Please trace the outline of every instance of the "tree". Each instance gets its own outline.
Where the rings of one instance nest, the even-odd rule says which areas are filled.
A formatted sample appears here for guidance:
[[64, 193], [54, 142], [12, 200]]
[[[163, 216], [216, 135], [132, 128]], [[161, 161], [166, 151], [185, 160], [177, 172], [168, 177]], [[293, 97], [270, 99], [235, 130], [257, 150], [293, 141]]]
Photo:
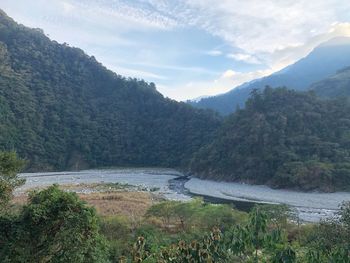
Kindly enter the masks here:
[[162, 218], [164, 226], [167, 228], [169, 228], [171, 221], [175, 215], [174, 208], [181, 202], [175, 201], [166, 201], [152, 206], [147, 212], [146, 216], [149, 217], [155, 216], [156, 217]]
[[339, 212], [337, 216], [329, 218], [320, 222], [307, 237], [307, 244], [308, 250], [306, 256], [306, 262], [342, 262], [346, 263], [350, 262], [350, 201], [341, 203]]
[[275, 216], [271, 213], [267, 212], [271, 209], [266, 209], [265, 207], [256, 205], [249, 214], [249, 219], [246, 225], [238, 225], [234, 226], [228, 235], [227, 242], [229, 245], [230, 251], [236, 256], [240, 258], [242, 262], [295, 262], [296, 258], [296, 254], [292, 248], [288, 245], [284, 234], [276, 222]]
[[253, 90], [245, 108], [227, 117], [223, 124], [219, 129], [215, 138], [195, 153], [191, 162], [190, 168], [194, 175], [207, 179], [227, 181], [240, 181], [258, 184], [266, 184], [278, 188], [296, 188], [307, 191], [317, 189], [323, 191], [350, 190], [350, 168], [349, 164], [350, 148], [350, 101], [322, 100], [311, 93], [306, 92], [302, 93], [284, 88], [268, 89], [264, 90]]
[[5, 208], [12, 197], [14, 189], [24, 184], [25, 180], [17, 175], [23, 168], [25, 163], [24, 160], [18, 158], [15, 152], [0, 152], [0, 209]]
[[253, 245], [255, 257], [255, 261], [258, 262], [258, 252], [264, 245], [264, 241], [267, 239], [265, 238], [267, 231], [267, 216], [264, 212], [260, 211], [260, 207], [259, 206], [255, 206], [249, 215], [249, 221], [248, 230], [250, 234], [250, 240], [252, 245]]
[[85, 54], [82, 50], [52, 41], [39, 30], [27, 28], [16, 23], [0, 9], [0, 149], [15, 149], [22, 156], [28, 160], [28, 170], [52, 170], [83, 169], [90, 167], [121, 166], [140, 166], [185, 167], [195, 151], [214, 138], [214, 134], [222, 119], [211, 111], [195, 109], [185, 103], [181, 103], [165, 98], [155, 90], [155, 85], [141, 80], [125, 78], [108, 70], [93, 58]]
[[18, 218], [12, 220], [11, 229], [11, 233], [7, 235], [8, 239], [0, 249], [0, 256], [4, 262], [23, 262], [23, 258], [28, 262], [50, 262], [54, 263], [63, 262], [107, 262], [107, 245], [105, 240], [99, 233], [98, 218], [94, 209], [88, 206], [82, 201], [78, 197], [75, 193], [69, 193], [61, 190], [55, 185], [39, 192], [31, 192], [29, 199], [29, 204], [24, 206]]
[[[350, 231], [350, 201], [346, 201], [348, 202], [343, 202], [340, 206], [340, 210], [339, 214], [340, 218], [340, 221], [345, 228], [347, 228], [348, 231]], [[350, 232], [348, 233], [350, 234]], [[350, 235], [349, 236], [350, 239]]]

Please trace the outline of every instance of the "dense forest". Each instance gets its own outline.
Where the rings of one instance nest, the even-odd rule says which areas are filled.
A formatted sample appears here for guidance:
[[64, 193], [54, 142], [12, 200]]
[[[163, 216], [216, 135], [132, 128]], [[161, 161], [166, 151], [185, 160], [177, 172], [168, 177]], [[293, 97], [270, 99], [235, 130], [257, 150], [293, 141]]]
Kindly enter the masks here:
[[309, 88], [312, 90], [314, 90], [317, 95], [324, 98], [330, 98], [349, 97], [350, 95], [350, 68], [348, 67], [341, 70], [340, 70], [335, 74], [330, 77], [323, 80], [314, 84]]
[[227, 118], [215, 140], [201, 149], [192, 160], [191, 169], [198, 176], [215, 180], [240, 181], [259, 184], [267, 184], [274, 187], [283, 188], [295, 188], [305, 190], [320, 189], [324, 191], [343, 190], [349, 190], [350, 184], [350, 105], [345, 97], [335, 100], [321, 100], [312, 92], [303, 93], [282, 88], [274, 89], [268, 87], [263, 91], [254, 90], [246, 104], [245, 109], [241, 109]]
[[0, 10], [0, 150], [16, 150], [20, 156], [28, 160], [30, 170], [51, 170], [74, 169], [102, 166], [168, 166], [177, 167], [185, 165], [195, 151], [206, 142], [213, 139], [213, 133], [222, 121], [213, 112], [193, 109], [191, 106], [165, 98], [157, 92], [154, 84], [134, 79], [126, 79], [106, 69], [92, 57], [87, 56], [82, 50], [52, 41], [39, 29], [30, 29], [16, 23]]
[[[350, 191], [350, 102], [349, 98], [350, 68], [342, 69], [332, 76], [311, 86], [312, 91], [303, 92], [282, 88], [261, 87], [261, 83], [238, 91], [235, 101], [225, 98], [220, 106], [227, 113], [237, 110], [226, 117], [221, 117], [213, 111], [200, 109], [163, 97], [156, 89], [155, 84], [136, 79], [125, 78], [109, 70], [79, 49], [52, 41], [39, 29], [30, 29], [16, 23], [0, 10], [0, 262], [9, 263], [214, 263], [350, 263], [350, 201], [343, 202], [335, 214], [316, 223], [301, 222], [297, 211], [285, 205], [256, 205], [248, 212], [240, 211], [228, 204], [211, 204], [194, 197], [189, 201], [166, 200], [162, 189], [114, 183], [82, 183], [83, 191], [74, 190], [77, 184], [53, 185], [32, 190], [21, 189], [26, 180], [21, 171], [77, 169], [112, 166], [163, 166], [182, 168], [201, 178], [269, 185], [278, 188], [291, 188], [299, 190]], [[302, 79], [295, 73], [284, 78], [305, 88], [321, 73], [325, 76], [337, 66], [319, 58], [314, 58], [325, 66], [314, 72], [307, 59], [301, 63], [311, 71], [296, 68], [309, 79]], [[342, 53], [350, 54], [350, 46], [336, 49], [340, 63], [347, 63], [348, 58]], [[245, 102], [244, 108], [235, 107]], [[282, 75], [272, 78], [278, 81]]]

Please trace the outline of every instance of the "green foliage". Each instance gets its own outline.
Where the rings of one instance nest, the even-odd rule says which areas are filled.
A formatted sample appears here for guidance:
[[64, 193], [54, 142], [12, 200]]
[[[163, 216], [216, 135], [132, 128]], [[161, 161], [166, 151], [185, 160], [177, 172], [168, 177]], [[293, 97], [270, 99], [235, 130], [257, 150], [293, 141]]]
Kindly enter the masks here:
[[314, 90], [316, 94], [324, 98], [350, 97], [350, 91], [349, 87], [350, 83], [350, 68], [348, 67], [341, 70], [337, 71], [337, 73], [323, 80], [318, 82], [311, 85], [310, 89]]
[[1, 218], [1, 236], [5, 237], [0, 247], [0, 258], [2, 258], [2, 262], [23, 262], [23, 258], [28, 262], [107, 262], [107, 244], [104, 239], [99, 233], [99, 228], [98, 219], [94, 209], [88, 206], [78, 198], [77, 194], [63, 192], [56, 186], [52, 186], [47, 189], [39, 192], [34, 192], [30, 195], [29, 204], [24, 206], [22, 210], [18, 216]]
[[308, 248], [305, 258], [306, 262], [335, 262], [346, 263], [350, 262], [350, 226], [349, 222], [350, 214], [350, 201], [343, 203], [340, 208], [339, 215], [321, 222], [308, 233], [307, 234], [302, 245]]
[[[303, 226], [302, 239], [291, 238], [284, 222], [284, 217], [277, 216], [278, 211], [289, 213], [287, 208], [276, 206], [255, 206], [247, 217], [227, 206], [206, 204], [199, 200], [183, 203], [170, 201], [154, 205], [137, 228], [133, 229], [129, 220], [119, 216], [108, 217], [99, 222], [94, 210], [79, 199], [76, 194], [63, 192], [55, 185], [39, 192], [33, 192], [30, 196], [29, 203], [17, 214], [8, 213], [0, 216], [0, 254], [1, 262], [111, 262], [130, 263], [183, 263], [229, 263], [233, 262], [248, 263], [262, 262], [281, 263], [330, 263], [350, 263], [349, 201], [342, 204], [339, 216], [324, 221], [319, 224]], [[175, 228], [160, 227], [148, 220], [168, 216], [171, 209], [175, 211], [169, 216], [169, 224], [179, 223]], [[217, 226], [212, 227], [213, 220], [205, 221], [210, 217], [216, 217]], [[185, 229], [179, 222], [179, 215], [186, 223]], [[170, 210], [163, 214], [161, 207], [166, 207]], [[226, 221], [229, 208], [231, 212], [230, 220]], [[214, 211], [219, 212], [214, 216]]]
[[258, 251], [263, 247], [265, 239], [265, 236], [267, 232], [267, 216], [265, 213], [261, 213], [259, 207], [255, 207], [249, 216], [248, 232], [249, 234], [249, 241], [253, 247], [255, 251], [255, 260], [258, 261]]
[[23, 169], [24, 165], [24, 161], [18, 158], [15, 152], [0, 152], [0, 211], [5, 208], [8, 203], [12, 197], [14, 189], [24, 184], [25, 180], [21, 178], [19, 178], [18, 173]]
[[285, 205], [269, 205], [268, 204], [260, 206], [260, 210], [264, 212], [266, 215], [269, 221], [274, 224], [277, 228], [286, 228], [288, 224], [288, 219], [292, 219], [296, 221], [299, 219], [294, 217], [296, 217], [295, 213], [289, 206]]
[[0, 11], [0, 65], [0, 150], [16, 150], [21, 157], [29, 160], [29, 170], [83, 169], [88, 167], [117, 166], [154, 166], [175, 167], [186, 166], [193, 153], [213, 138], [215, 132], [221, 121], [213, 112], [193, 109], [191, 106], [165, 98], [155, 90], [155, 85], [141, 80], [124, 78], [106, 69], [92, 57], [87, 56], [82, 50], [49, 40], [40, 30], [30, 29], [17, 24]]
[[113, 262], [117, 262], [121, 255], [127, 254], [129, 249], [129, 244], [132, 239], [130, 234], [131, 230], [130, 224], [128, 218], [123, 217], [119, 216], [112, 217], [102, 218], [100, 224], [100, 232], [104, 235], [108, 242], [109, 246], [109, 257]]
[[237, 225], [229, 232], [227, 242], [231, 252], [236, 256], [240, 258], [242, 262], [266, 262], [264, 261], [273, 262], [295, 262], [295, 252], [287, 243], [284, 231], [274, 223], [264, 210], [262, 206], [256, 206], [250, 213], [248, 222], [244, 225]]
[[233, 224], [244, 221], [245, 217], [244, 213], [234, 210], [228, 205], [219, 205], [204, 203], [202, 199], [196, 198], [189, 202], [173, 201], [166, 201], [152, 206], [148, 211], [146, 215], [148, 217], [157, 217], [162, 219], [164, 228], [170, 229], [175, 227], [180, 229], [185, 232], [191, 231], [191, 229], [203, 230], [207, 231], [218, 225], [221, 229], [228, 229]]
[[162, 251], [159, 257], [158, 262], [174, 262], [178, 263], [203, 262], [226, 262], [226, 256], [222, 247], [222, 236], [221, 232], [218, 228], [214, 228], [210, 234], [199, 241], [193, 241], [187, 244], [183, 239], [176, 245]]
[[[101, 223], [101, 232], [106, 236], [109, 243], [110, 251], [109, 255], [111, 261], [130, 262], [136, 257], [141, 258], [146, 262], [158, 262], [157, 260], [171, 255], [182, 254], [186, 254], [190, 248], [193, 240], [198, 246], [197, 256], [202, 252], [212, 237], [210, 234], [202, 235], [216, 228], [219, 232], [229, 230], [233, 225], [247, 221], [246, 213], [237, 211], [226, 205], [220, 205], [206, 204], [200, 198], [189, 202], [167, 201], [153, 205], [147, 212], [145, 217], [135, 229], [131, 226], [130, 221], [125, 218], [118, 216], [104, 218]], [[185, 245], [186, 249], [181, 251], [173, 244], [179, 244], [180, 240]]]
[[[287, 242], [283, 235], [282, 231], [276, 228], [270, 229], [268, 217], [259, 207], [255, 207], [249, 216], [249, 220], [241, 225], [236, 225], [230, 230], [224, 232], [217, 227], [213, 227], [210, 233], [190, 241], [183, 239], [177, 242], [159, 249], [154, 252], [146, 249], [147, 238], [139, 237], [133, 247], [130, 257], [132, 256], [134, 262], [176, 262], [180, 263], [185, 262], [245, 262], [274, 262], [289, 263], [296, 262], [297, 255], [295, 251]], [[123, 257], [123, 261], [119, 262], [126, 262], [127, 257]]]
[[276, 252], [276, 254], [272, 257], [271, 262], [274, 263], [292, 263], [296, 262], [296, 254], [294, 250], [291, 247], [287, 246], [287, 247], [280, 250]]
[[326, 101], [319, 99], [312, 93], [302, 93], [281, 88], [275, 89], [267, 88], [262, 92], [254, 90], [246, 104], [246, 108], [238, 111], [226, 119], [215, 140], [199, 150], [195, 155], [191, 163], [191, 170], [200, 177], [219, 180], [242, 181], [250, 183], [265, 184], [280, 188], [295, 188], [303, 190], [312, 190], [317, 189], [325, 191], [344, 190], [349, 190], [350, 186], [350, 138], [349, 134], [350, 126], [350, 104], [346, 100]]

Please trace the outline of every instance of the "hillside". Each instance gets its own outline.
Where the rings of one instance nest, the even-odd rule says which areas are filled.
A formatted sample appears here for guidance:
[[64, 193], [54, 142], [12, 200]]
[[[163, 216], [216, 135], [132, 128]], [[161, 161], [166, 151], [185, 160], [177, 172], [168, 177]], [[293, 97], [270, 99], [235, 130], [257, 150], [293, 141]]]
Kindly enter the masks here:
[[335, 38], [315, 48], [309, 55], [293, 64], [269, 76], [246, 83], [224, 94], [203, 99], [198, 102], [191, 102], [190, 104], [199, 108], [208, 108], [216, 110], [222, 114], [226, 115], [234, 111], [238, 105], [242, 107], [249, 96], [250, 92], [254, 89], [262, 89], [266, 86], [277, 87], [285, 86], [291, 89], [300, 90], [307, 90], [311, 84], [331, 76], [341, 69], [350, 66], [350, 38]]
[[52, 41], [38, 29], [30, 29], [16, 23], [0, 10], [0, 150], [16, 150], [20, 156], [29, 160], [29, 170], [51, 170], [74, 169], [102, 166], [170, 166], [175, 167], [185, 165], [190, 156], [205, 142], [213, 138], [213, 133], [220, 123], [220, 119], [210, 111], [195, 110], [191, 106], [165, 98], [157, 92], [154, 84], [134, 79], [126, 79], [108, 70], [92, 57], [87, 56], [82, 50]]
[[349, 67], [339, 71], [335, 74], [330, 77], [316, 83], [310, 86], [310, 89], [315, 91], [316, 94], [322, 97], [330, 98], [343, 97], [349, 97], [350, 95], [350, 69]]
[[318, 99], [313, 93], [302, 93], [281, 88], [275, 89], [267, 88], [262, 92], [255, 90], [247, 102], [244, 109], [240, 110], [228, 117], [215, 140], [210, 144], [204, 147], [197, 153], [192, 161], [191, 169], [194, 174], [202, 178], [232, 181], [238, 181], [256, 184], [266, 184], [279, 188], [292, 188], [304, 190], [311, 190], [318, 189], [323, 191], [350, 190], [350, 133], [350, 104], [345, 100], [330, 101]]

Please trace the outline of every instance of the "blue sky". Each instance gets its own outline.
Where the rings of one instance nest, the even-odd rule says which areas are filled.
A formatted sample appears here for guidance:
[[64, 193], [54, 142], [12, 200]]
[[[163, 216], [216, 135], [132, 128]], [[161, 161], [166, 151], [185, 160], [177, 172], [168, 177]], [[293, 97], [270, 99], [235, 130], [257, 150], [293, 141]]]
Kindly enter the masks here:
[[273, 73], [303, 57], [319, 44], [335, 36], [350, 36], [350, 0], [184, 0], [15, 0], [1, 0], [0, 8], [20, 23], [32, 27], [42, 28], [51, 39], [81, 48], [89, 54], [94, 56], [107, 67], [121, 75], [140, 78], [156, 83], [157, 89], [166, 96], [178, 100], [192, 99], [204, 95], [213, 95], [225, 92], [247, 81]]

